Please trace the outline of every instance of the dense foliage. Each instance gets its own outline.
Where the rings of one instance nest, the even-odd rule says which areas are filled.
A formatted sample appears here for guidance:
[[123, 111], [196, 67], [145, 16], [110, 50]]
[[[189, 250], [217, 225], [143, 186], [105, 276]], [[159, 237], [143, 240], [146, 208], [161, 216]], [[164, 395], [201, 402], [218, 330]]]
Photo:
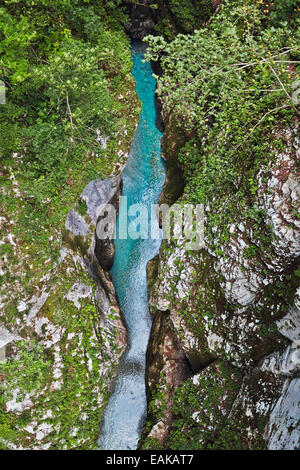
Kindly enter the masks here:
[[[282, 126], [294, 119], [299, 113], [293, 94], [299, 78], [299, 19], [295, 2], [274, 2], [272, 9], [264, 0], [236, 2], [227, 0], [219, 13], [206, 28], [200, 29], [189, 35], [180, 34], [170, 43], [162, 36], [149, 37], [151, 51], [148, 56], [161, 62], [164, 73], [159, 80], [158, 94], [164, 101], [166, 114], [172, 114], [187, 137], [187, 144], [181, 151], [180, 159], [187, 183], [185, 194], [191, 202], [217, 201], [220, 207], [225, 200], [229, 207], [228, 216], [232, 205], [232, 218], [236, 212], [236, 205], [243, 206], [256, 192], [255, 176], [259, 168], [273, 159], [270, 137], [279, 118]], [[273, 149], [281, 146], [281, 141], [274, 136]], [[235, 184], [237, 174], [241, 175], [239, 186]], [[220, 220], [212, 220], [213, 225], [220, 224]]]
[[[30, 237], [37, 220], [48, 225], [52, 214], [56, 221], [63, 219], [76, 194], [93, 177], [111, 172], [111, 165], [117, 156], [115, 136], [123, 122], [124, 110], [118, 98], [119, 93], [126, 89], [126, 78], [131, 68], [129, 41], [124, 32], [122, 25], [126, 19], [119, 1], [102, 2], [98, 1], [17, 1], [8, 0], [0, 4], [0, 73], [6, 87], [6, 105], [1, 105], [0, 124], [1, 184], [8, 186], [6, 193], [1, 195], [1, 205], [14, 205], [15, 201], [9, 198], [9, 177], [18, 179], [21, 192], [30, 199], [30, 206], [23, 207], [20, 216], [23, 226], [28, 228]], [[97, 139], [98, 131], [102, 137], [112, 137], [107, 151], [104, 151], [101, 140]], [[40, 233], [40, 243], [44, 236]]]
[[169, 38], [174, 38], [178, 32], [186, 33], [195, 31], [194, 29], [200, 28], [204, 22], [208, 21], [215, 8], [213, 0], [158, 0], [158, 2], [154, 4], [156, 6], [158, 14], [158, 20], [155, 29], [157, 33]]
[[[213, 359], [218, 358], [238, 365], [240, 373], [247, 375], [250, 369], [242, 364], [242, 350], [237, 354], [240, 362], [233, 359], [233, 350], [240, 340], [252, 363], [275, 349], [280, 349], [280, 338], [273, 315], [280, 319], [294, 301], [296, 288], [300, 284], [294, 266], [290, 266], [281, 277], [264, 260], [276, 258], [272, 244], [277, 236], [259, 199], [261, 192], [267, 198], [273, 191], [266, 188], [273, 164], [281, 158], [296, 159], [292, 138], [297, 135], [299, 112], [300, 69], [299, 28], [300, 24], [298, 2], [291, 0], [278, 1], [254, 0], [225, 0], [219, 3], [220, 9], [205, 24], [199, 23], [192, 34], [178, 34], [174, 37], [174, 30], [161, 29], [161, 35], [149, 37], [148, 57], [162, 65], [162, 76], [158, 78], [158, 95], [162, 98], [167, 138], [165, 154], [173, 172], [181, 170], [185, 186], [176, 203], [203, 203], [205, 207], [205, 251], [190, 253], [189, 267], [195, 268], [195, 287], [183, 300], [178, 281], [186, 259], [181, 260], [182, 252], [174, 250], [172, 244], [165, 242], [161, 248], [155, 286], [151, 295], [166, 299], [171, 318], [180, 318], [186, 332], [191, 331], [199, 342], [197, 348], [205, 350], [206, 341], [211, 334], [222, 339], [216, 348], [209, 348]], [[163, 381], [167, 373], [162, 368], [157, 391], [152, 392], [147, 427], [152, 432], [143, 442], [144, 448], [173, 449], [264, 449], [266, 418], [258, 413], [250, 427], [245, 416], [245, 401], [236, 415], [240, 418], [235, 422], [217, 407], [231, 387], [227, 382], [223, 390], [212, 376], [206, 376], [208, 368], [204, 368], [199, 375], [199, 385], [187, 380], [179, 386], [173, 398], [173, 421], [168, 437], [159, 435], [159, 424], [168, 422], [161, 402], [171, 399]], [[225, 271], [226, 262], [229, 285], [239, 278], [239, 268], [246, 278], [253, 268], [263, 279], [268, 276], [274, 281], [267, 288], [263, 288], [256, 304], [241, 307], [229, 294], [230, 290], [221, 276]], [[247, 338], [226, 318], [226, 314], [247, 323], [254, 319], [259, 326], [254, 335]], [[254, 397], [263, 396], [264, 391], [258, 387], [260, 380], [254, 377], [250, 395]], [[237, 236], [232, 232], [240, 225], [243, 232], [242, 241], [235, 244]], [[292, 201], [289, 207], [294, 216], [298, 217], [296, 204]], [[173, 276], [165, 259], [174, 266], [179, 264]], [[274, 398], [272, 386], [268, 384], [264, 390]], [[167, 188], [165, 198], [172, 196], [172, 189]], [[253, 436], [247, 436], [246, 429], [254, 429]], [[170, 283], [160, 281], [170, 275]], [[227, 350], [222, 347], [222, 342], [230, 344]], [[291, 173], [296, 179], [296, 170], [292, 168]], [[175, 326], [179, 337], [182, 330]], [[161, 286], [169, 292], [163, 295]], [[218, 262], [225, 264], [219, 269]]]

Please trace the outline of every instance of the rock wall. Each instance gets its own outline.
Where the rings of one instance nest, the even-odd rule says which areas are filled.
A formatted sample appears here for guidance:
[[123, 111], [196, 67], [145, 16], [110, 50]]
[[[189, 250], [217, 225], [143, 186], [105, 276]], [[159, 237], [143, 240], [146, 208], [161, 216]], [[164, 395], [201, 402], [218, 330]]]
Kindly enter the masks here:
[[[97, 210], [101, 204], [106, 204], [114, 201], [118, 210], [118, 197], [121, 191], [121, 179], [117, 177], [109, 180], [97, 180], [90, 182], [81, 195], [80, 201], [68, 214], [61, 256], [50, 275], [41, 278], [38, 292], [31, 299], [21, 301], [17, 307], [24, 320], [18, 318], [13, 336], [6, 327], [0, 330], [2, 342], [10, 359], [10, 368], [7, 375], [5, 410], [12, 416], [19, 417], [21, 429], [20, 440], [5, 443], [11, 448], [29, 449], [69, 448], [70, 442], [75, 446], [87, 445], [95, 439], [102, 410], [110, 393], [110, 388], [121, 356], [127, 345], [127, 333], [109, 272], [101, 266], [101, 252], [98, 247], [97, 256], [95, 251], [96, 244]], [[65, 407], [65, 423], [60, 420], [61, 406]], [[20, 371], [12, 376], [11, 360]], [[22, 375], [28, 383], [32, 374], [32, 383], [22, 386]], [[83, 214], [81, 206], [84, 201], [87, 213]], [[71, 428], [64, 427], [71, 418]], [[86, 406], [85, 397], [89, 397], [90, 404]], [[104, 250], [104, 260], [108, 258]], [[5, 364], [1, 364], [5, 374]], [[91, 422], [86, 430], [86, 423]], [[77, 363], [81, 369], [77, 371]]]
[[[109, 335], [115, 338], [118, 354], [112, 354], [110, 358], [111, 362], [115, 363], [119, 361], [120, 357], [119, 353], [122, 353], [127, 344], [127, 336], [126, 329], [116, 295], [109, 270], [113, 263], [114, 253], [114, 244], [113, 239], [108, 238], [104, 240], [97, 237], [97, 228], [98, 224], [101, 220], [100, 209], [109, 204], [114, 206], [117, 214], [119, 210], [122, 187], [122, 181], [120, 176], [105, 180], [95, 180], [89, 183], [81, 195], [80, 201], [76, 207], [69, 212], [66, 222], [66, 232], [64, 236], [64, 240], [66, 244], [80, 259], [91, 277], [95, 280], [97, 288], [95, 297], [99, 314], [99, 326], [107, 330]], [[78, 210], [83, 201], [86, 205], [86, 210], [85, 214], [80, 214]], [[72, 294], [75, 298], [77, 294], [75, 290]]]
[[134, 39], [142, 39], [146, 36], [153, 33], [157, 17], [156, 9], [151, 6], [154, 3], [150, 0], [141, 0], [137, 3], [133, 3], [128, 4], [128, 6], [130, 21], [126, 28], [129, 35]]
[[54, 228], [44, 234], [51, 249], [51, 256], [41, 263], [39, 248], [31, 239], [26, 244], [20, 234], [23, 228], [16, 223], [18, 212], [15, 207], [30, 205], [30, 199], [20, 191], [18, 180], [12, 173], [11, 181], [0, 189], [11, 196], [14, 219], [8, 212], [2, 211], [0, 219], [1, 232], [0, 247], [2, 247], [0, 258], [0, 333], [1, 375], [0, 412], [0, 449], [94, 449], [97, 440], [99, 424], [121, 356], [127, 344], [127, 333], [108, 269], [112, 262], [114, 251], [112, 240], [99, 240], [96, 235], [100, 204], [113, 203], [117, 210], [121, 187], [121, 179], [112, 175], [119, 174], [126, 162], [132, 139], [137, 123], [140, 104], [135, 91], [135, 82], [129, 73], [124, 86], [126, 91], [119, 95], [119, 99], [125, 106], [123, 123], [116, 135], [105, 138], [98, 136], [107, 155], [107, 167], [102, 169], [106, 179], [91, 181], [79, 194], [77, 203], [71, 200], [67, 219], [56, 221]]
[[[299, 272], [297, 268], [300, 247], [298, 214], [300, 185], [297, 176], [296, 164], [300, 154], [298, 131], [297, 127], [281, 131], [286, 143], [285, 150], [277, 153], [275, 161], [259, 171], [257, 178], [258, 189], [254, 206], [263, 215], [258, 228], [244, 215], [237, 212], [236, 219], [229, 228], [231, 238], [221, 242], [221, 256], [213, 250], [209, 235], [205, 236], [205, 249], [188, 253], [184, 246], [176, 241], [164, 241], [159, 256], [148, 264], [149, 300], [154, 322], [152, 337], [156, 335], [157, 322], [162, 322], [163, 314], [176, 344], [177, 355], [189, 364], [190, 378], [178, 385], [169, 381], [168, 364], [160, 366], [164, 351], [165, 338], [148, 357], [149, 385], [149, 417], [146, 434], [140, 443], [143, 448], [192, 448], [299, 449], [299, 377], [300, 355], [299, 326]], [[169, 165], [169, 176], [161, 200], [173, 203], [176, 198], [177, 183], [172, 185], [172, 174], [181, 175], [175, 162], [178, 150], [183, 144], [184, 137], [177, 130], [170, 116], [167, 120], [163, 151]], [[221, 235], [216, 227], [214, 236], [220, 243]], [[229, 402], [227, 396], [233, 386], [235, 392]], [[210, 210], [209, 200], [205, 208], [206, 215]], [[224, 374], [231, 380], [224, 385]], [[169, 413], [161, 410], [172, 410], [172, 424]], [[249, 256], [253, 246], [258, 248]], [[226, 207], [220, 207], [220, 212], [226, 211]], [[156, 341], [152, 338], [150, 346]]]

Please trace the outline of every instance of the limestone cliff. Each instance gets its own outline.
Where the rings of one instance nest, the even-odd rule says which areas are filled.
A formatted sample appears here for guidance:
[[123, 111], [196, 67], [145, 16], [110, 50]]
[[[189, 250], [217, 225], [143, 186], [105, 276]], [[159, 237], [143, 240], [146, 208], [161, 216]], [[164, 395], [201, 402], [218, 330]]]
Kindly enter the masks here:
[[[296, 163], [300, 155], [298, 130], [297, 126], [281, 131], [286, 143], [284, 151], [277, 152], [275, 161], [260, 170], [257, 176], [258, 188], [254, 205], [258, 213], [263, 214], [256, 225], [251, 218], [237, 212], [235, 221], [230, 225], [230, 238], [223, 242], [217, 227], [214, 231], [214, 239], [220, 241], [222, 256], [212, 248], [211, 236], [206, 232], [204, 249], [192, 252], [176, 241], [164, 241], [159, 256], [148, 264], [148, 274], [150, 305], [154, 320], [150, 349], [156, 341], [156, 347], [148, 355], [149, 419], [142, 445], [146, 448], [241, 448], [297, 449], [300, 445], [298, 404], [300, 393], [299, 287], [297, 266], [300, 250], [298, 210], [300, 186], [297, 177]], [[178, 184], [172, 185], [172, 173], [180, 177], [180, 171], [175, 156], [182, 144], [182, 136], [169, 116], [162, 148], [170, 168], [162, 200], [171, 203], [182, 199]], [[181, 363], [175, 366], [182, 381], [178, 387], [173, 361], [162, 362], [163, 356], [173, 357], [174, 353]], [[190, 379], [183, 381], [181, 369], [188, 362]], [[157, 331], [164, 323], [166, 329], [157, 345]], [[207, 200], [204, 213], [210, 212], [210, 204]], [[257, 248], [251, 257], [248, 252], [253, 246]], [[226, 212], [226, 207], [219, 207], [219, 213]], [[171, 335], [172, 344], [165, 339]]]

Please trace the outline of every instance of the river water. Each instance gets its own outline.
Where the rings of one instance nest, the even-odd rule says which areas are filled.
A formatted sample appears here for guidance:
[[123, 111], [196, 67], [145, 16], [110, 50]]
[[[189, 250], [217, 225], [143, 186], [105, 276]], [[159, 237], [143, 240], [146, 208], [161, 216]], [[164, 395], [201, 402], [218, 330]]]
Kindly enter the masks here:
[[[152, 221], [152, 232], [156, 233], [156, 239], [122, 239], [116, 238], [115, 243], [116, 252], [113, 267], [111, 273], [118, 298], [125, 318], [129, 339], [129, 347], [122, 357], [112, 393], [100, 427], [99, 447], [103, 450], [136, 450], [146, 417], [145, 362], [146, 353], [151, 327], [151, 318], [149, 312], [146, 273], [146, 263], [159, 252], [161, 241], [157, 218]], [[116, 234], [118, 234], [121, 222], [125, 231], [125, 223], [130, 224], [135, 217], [127, 217], [126, 204], [129, 208], [132, 204], [141, 203], [148, 209], [150, 230], [150, 214], [151, 205], [157, 202], [164, 183], [166, 170], [164, 162], [161, 157], [161, 133], [156, 126], [155, 92], [156, 83], [151, 66], [149, 62], [143, 63], [145, 46], [139, 42], [132, 44], [133, 75], [136, 81], [136, 89], [142, 104], [142, 108], [137, 129], [134, 136], [128, 161], [123, 172], [123, 190], [120, 211], [126, 212], [126, 217], [118, 217]]]

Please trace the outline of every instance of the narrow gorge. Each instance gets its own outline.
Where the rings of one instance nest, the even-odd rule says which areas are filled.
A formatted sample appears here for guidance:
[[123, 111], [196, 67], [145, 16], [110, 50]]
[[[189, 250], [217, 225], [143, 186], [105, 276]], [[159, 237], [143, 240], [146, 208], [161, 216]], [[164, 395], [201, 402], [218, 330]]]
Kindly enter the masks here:
[[[117, 0], [17, 1], [0, 4], [0, 230], [0, 449], [7, 450], [128, 450], [133, 451], [300, 450], [300, 277], [299, 166], [300, 14], [297, 0]], [[152, 204], [203, 208], [203, 245], [195, 249], [186, 248], [186, 236], [176, 237], [175, 218], [171, 218], [170, 237], [163, 237], [163, 214], [151, 213]], [[109, 237], [99, 235], [109, 206], [117, 216]], [[145, 209], [146, 234], [140, 220]], [[191, 225], [199, 230], [194, 218]]]

